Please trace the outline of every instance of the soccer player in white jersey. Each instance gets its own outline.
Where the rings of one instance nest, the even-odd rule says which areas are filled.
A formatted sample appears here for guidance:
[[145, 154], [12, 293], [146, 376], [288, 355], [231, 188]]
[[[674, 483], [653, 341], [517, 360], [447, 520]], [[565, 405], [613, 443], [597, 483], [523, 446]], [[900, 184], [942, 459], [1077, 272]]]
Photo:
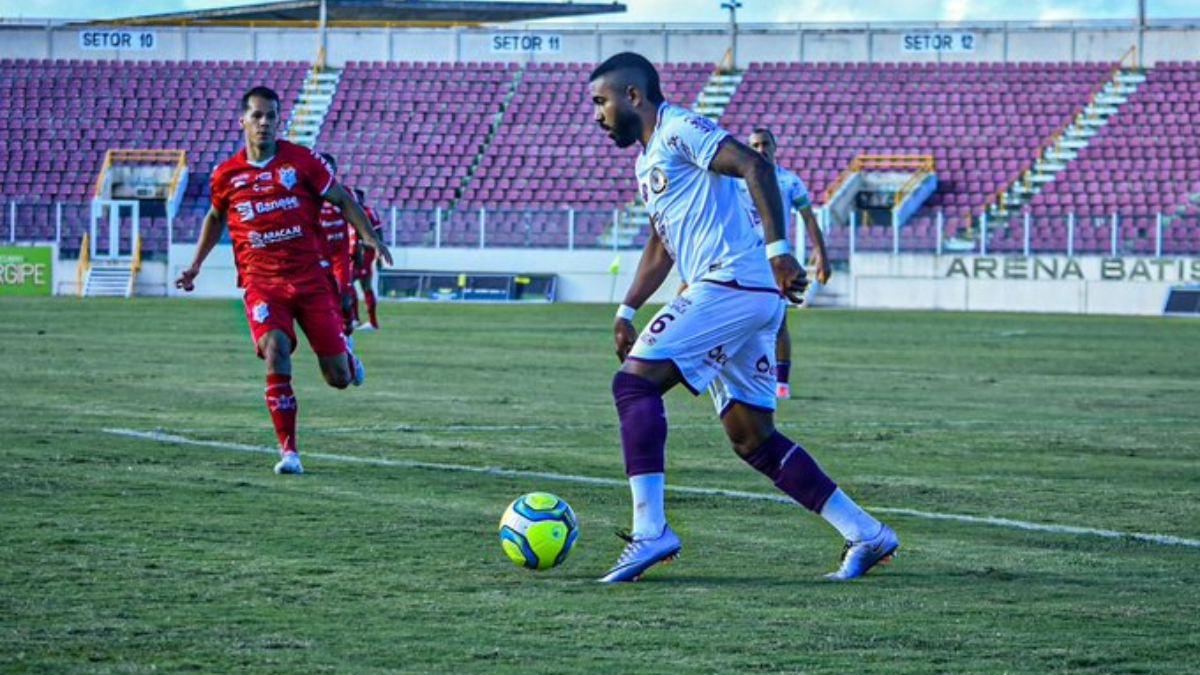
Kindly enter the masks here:
[[[785, 223], [785, 240], [791, 241], [790, 214], [793, 210], [797, 211], [804, 222], [809, 239], [814, 243], [810, 264], [815, 270], [816, 279], [821, 286], [827, 283], [831, 275], [823, 237], [812, 208], [811, 198], [806, 185], [796, 174], [780, 166], [776, 161], [777, 142], [774, 133], [768, 128], [762, 126], [754, 128], [748, 139], [748, 146], [773, 164], [783, 203], [783, 212]], [[787, 321], [785, 316], [776, 339], [776, 360], [777, 398], [790, 399], [790, 372], [792, 357], [791, 339]], [[741, 181], [739, 185], [742, 195], [752, 212], [756, 229], [762, 230], [762, 219], [754, 205], [745, 183]]]
[[[665, 518], [664, 476], [667, 423], [662, 394], [681, 383], [696, 395], [712, 385], [722, 423], [736, 453], [788, 495], [832, 524], [847, 541], [839, 569], [827, 577], [842, 580], [858, 577], [894, 553], [900, 542], [893, 531], [860, 508], [823, 472], [805, 449], [776, 430], [773, 418], [775, 406], [774, 341], [785, 310], [784, 295], [796, 302], [808, 282], [784, 239], [782, 207], [773, 166], [708, 119], [664, 101], [656, 68], [639, 54], [620, 53], [596, 67], [589, 79], [595, 119], [619, 148], [642, 144], [636, 164], [637, 184], [650, 213], [652, 227], [634, 278], [614, 321], [615, 352], [623, 364], [612, 381], [625, 464], [633, 499], [633, 527], [618, 561], [599, 581], [618, 582], [637, 580], [649, 567], [677, 556], [682, 545]], [[657, 313], [639, 336], [632, 322], [635, 313], [665, 280], [673, 264], [689, 288]], [[744, 179], [763, 220], [766, 252], [738, 193], [737, 179]]]

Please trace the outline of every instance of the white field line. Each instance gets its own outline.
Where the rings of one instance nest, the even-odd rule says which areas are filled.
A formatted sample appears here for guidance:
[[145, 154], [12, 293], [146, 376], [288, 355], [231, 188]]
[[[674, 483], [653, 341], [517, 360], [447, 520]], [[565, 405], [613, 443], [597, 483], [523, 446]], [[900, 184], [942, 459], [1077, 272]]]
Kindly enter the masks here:
[[[1002, 518], [932, 512], [903, 508], [874, 506], [868, 510], [917, 518], [979, 524], [1029, 531], [1130, 540], [1165, 546], [1177, 546], [1200, 549], [1200, 540], [1165, 535], [1038, 523]], [[350, 456], [325, 453], [304, 453], [304, 457], [334, 462], [412, 469], [481, 474], [515, 478], [531, 478], [608, 487], [628, 488], [627, 480], [565, 474], [441, 463]], [[195, 439], [161, 432], [124, 429], [103, 429], [106, 434], [172, 444], [212, 448], [222, 450], [276, 455], [278, 448]], [[675, 493], [753, 501], [763, 501], [792, 504], [792, 500], [786, 496], [734, 490], [668, 485], [666, 489]]]

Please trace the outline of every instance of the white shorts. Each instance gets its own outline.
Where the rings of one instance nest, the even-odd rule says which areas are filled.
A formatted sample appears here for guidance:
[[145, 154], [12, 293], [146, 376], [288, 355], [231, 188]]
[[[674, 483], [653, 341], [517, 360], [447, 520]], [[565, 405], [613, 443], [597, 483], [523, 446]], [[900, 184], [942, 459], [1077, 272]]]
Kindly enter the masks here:
[[685, 292], [659, 311], [641, 333], [629, 357], [645, 361], [672, 361], [679, 370], [688, 389], [696, 395], [711, 387], [718, 413], [722, 413], [735, 401], [772, 412], [776, 406], [775, 350], [776, 336], [785, 311], [786, 301], [774, 290], [736, 288], [717, 283], [700, 281], [689, 286]]

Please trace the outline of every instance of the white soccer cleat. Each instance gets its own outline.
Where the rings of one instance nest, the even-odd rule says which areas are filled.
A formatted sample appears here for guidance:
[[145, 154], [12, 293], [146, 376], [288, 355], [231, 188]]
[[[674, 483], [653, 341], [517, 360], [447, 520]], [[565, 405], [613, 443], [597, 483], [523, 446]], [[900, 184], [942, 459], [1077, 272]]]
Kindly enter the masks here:
[[655, 564], [671, 562], [676, 558], [681, 548], [681, 541], [668, 524], [657, 538], [637, 538], [618, 532], [618, 536], [625, 540], [627, 544], [616, 564], [602, 577], [598, 580], [602, 583], [611, 583], [637, 581], [643, 573]]
[[777, 384], [776, 393], [777, 399], [786, 400], [791, 398], [790, 391], [790, 384], [781, 382]]
[[368, 323], [363, 323], [356, 326], [356, 332], [372, 332], [377, 330], [377, 327], [372, 324]]
[[303, 474], [304, 472], [297, 452], [291, 451], [283, 453], [281, 459], [274, 467], [275, 474]]
[[899, 539], [893, 530], [884, 524], [878, 535], [868, 540], [859, 542], [847, 541], [842, 555], [841, 566], [837, 571], [826, 575], [825, 579], [840, 581], [849, 580], [862, 576], [877, 564], [890, 562], [899, 546]]

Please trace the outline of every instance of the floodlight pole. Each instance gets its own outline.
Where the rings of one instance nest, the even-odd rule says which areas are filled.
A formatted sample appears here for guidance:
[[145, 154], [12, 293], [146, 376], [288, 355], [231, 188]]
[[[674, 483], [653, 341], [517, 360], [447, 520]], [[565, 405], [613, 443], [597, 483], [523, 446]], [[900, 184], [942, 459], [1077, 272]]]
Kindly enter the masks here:
[[727, 0], [721, 3], [721, 8], [728, 10], [730, 15], [731, 55], [731, 66], [735, 71], [737, 68], [737, 26], [736, 11], [743, 6], [741, 0]]
[[1137, 40], [1137, 52], [1136, 67], [1141, 68], [1144, 48], [1144, 38], [1146, 26], [1146, 0], [1137, 0]]
[[321, 0], [319, 7], [319, 19], [318, 24], [319, 32], [318, 69], [323, 70], [325, 66], [325, 60], [327, 37], [327, 0]]

